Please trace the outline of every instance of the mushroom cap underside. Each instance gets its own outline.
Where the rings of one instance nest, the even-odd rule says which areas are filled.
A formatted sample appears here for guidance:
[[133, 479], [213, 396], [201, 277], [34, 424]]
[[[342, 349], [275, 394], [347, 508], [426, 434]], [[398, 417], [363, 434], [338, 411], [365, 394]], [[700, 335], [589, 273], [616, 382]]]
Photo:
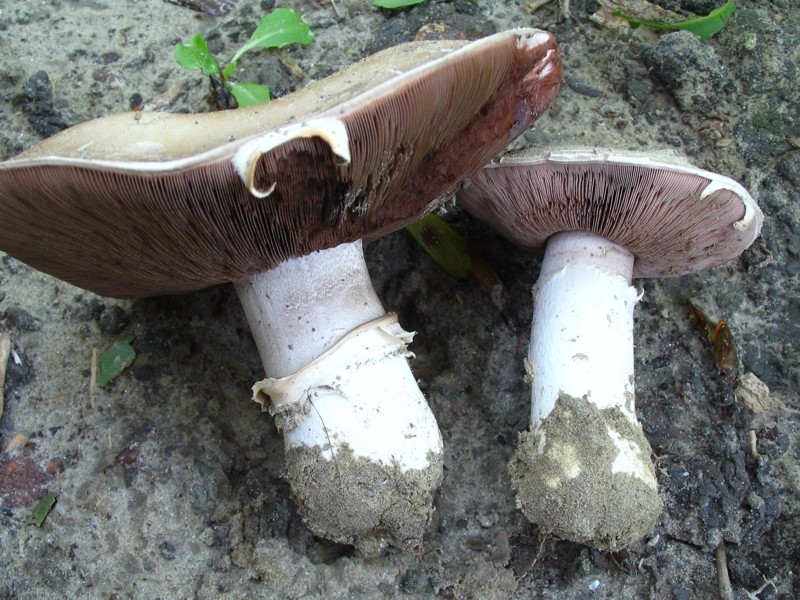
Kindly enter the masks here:
[[741, 254], [758, 237], [763, 219], [760, 209], [745, 188], [732, 179], [688, 165], [670, 157], [600, 151], [566, 150], [542, 154], [522, 153], [503, 157], [470, 177], [458, 195], [459, 203], [470, 213], [489, 224], [505, 237], [521, 246], [532, 249], [543, 247], [551, 235], [565, 231], [586, 231], [602, 236], [627, 248], [635, 257], [633, 276], [638, 278], [680, 275], [720, 265]]
[[[287, 259], [361, 238], [374, 238], [398, 229], [422, 216], [437, 199], [453, 191], [461, 179], [486, 163], [544, 112], [557, 93], [563, 72], [558, 49], [551, 33], [521, 28], [464, 45], [456, 42], [419, 42], [384, 51], [303, 90], [260, 107], [199, 115], [178, 115], [130, 113], [97, 119], [67, 130], [0, 165], [0, 249], [38, 269], [108, 297], [132, 297], [185, 292], [246, 277], [272, 267]], [[333, 123], [338, 134], [317, 133], [316, 123]]]

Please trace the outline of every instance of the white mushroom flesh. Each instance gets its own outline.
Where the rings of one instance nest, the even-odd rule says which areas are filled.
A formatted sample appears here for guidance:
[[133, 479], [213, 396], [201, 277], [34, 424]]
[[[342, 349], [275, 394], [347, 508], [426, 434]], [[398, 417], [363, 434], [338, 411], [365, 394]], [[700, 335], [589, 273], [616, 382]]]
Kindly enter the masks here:
[[[355, 455], [387, 466], [396, 465], [402, 470], [428, 468], [431, 457], [442, 454], [442, 440], [434, 417], [408, 365], [406, 344], [412, 337], [389, 318], [384, 318], [385, 312], [372, 286], [359, 241], [286, 261], [275, 268], [236, 285], [269, 378], [255, 388], [261, 394], [274, 394], [281, 404], [295, 403], [305, 416], [284, 427], [285, 442], [291, 446], [321, 447], [323, 458], [333, 459], [340, 448], [347, 444]], [[281, 382], [292, 379], [287, 398]]]
[[[535, 289], [535, 301], [528, 367], [532, 382], [531, 432], [551, 413], [562, 394], [594, 404], [597, 409], [618, 408], [632, 423], [637, 424], [634, 402], [633, 312], [639, 296], [631, 281], [634, 257], [627, 249], [600, 236], [583, 232], [564, 232], [554, 236], [548, 241], [539, 279]], [[612, 472], [627, 472], [655, 487], [656, 483], [649, 461], [649, 454], [621, 437], [620, 433], [609, 428], [608, 435], [618, 449]], [[565, 471], [575, 473], [578, 465], [565, 465]]]

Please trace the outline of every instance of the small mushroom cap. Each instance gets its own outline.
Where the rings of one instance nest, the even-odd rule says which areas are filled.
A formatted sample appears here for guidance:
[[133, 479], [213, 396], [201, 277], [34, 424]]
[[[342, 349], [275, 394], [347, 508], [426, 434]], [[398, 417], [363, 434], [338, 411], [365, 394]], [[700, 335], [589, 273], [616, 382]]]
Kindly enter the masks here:
[[635, 255], [633, 277], [657, 277], [683, 274], [720, 265], [741, 254], [758, 237], [763, 219], [760, 209], [747, 191], [736, 181], [689, 165], [673, 157], [583, 149], [557, 151], [544, 154], [525, 152], [500, 158], [469, 178], [458, 195], [459, 203], [473, 215], [487, 222], [508, 239], [526, 248], [542, 248], [553, 234], [565, 231], [586, 231], [602, 236], [625, 247]]
[[261, 106], [199, 115], [128, 113], [101, 118], [73, 127], [0, 164], [0, 249], [38, 269], [105, 296], [132, 297], [185, 292], [224, 282], [239, 280], [277, 265], [283, 260], [365, 237], [370, 239], [399, 229], [423, 215], [437, 199], [453, 191], [462, 178], [484, 165], [544, 112], [557, 93], [562, 74], [559, 50], [551, 33], [522, 28], [472, 42], [417, 42], [388, 49], [295, 93]]

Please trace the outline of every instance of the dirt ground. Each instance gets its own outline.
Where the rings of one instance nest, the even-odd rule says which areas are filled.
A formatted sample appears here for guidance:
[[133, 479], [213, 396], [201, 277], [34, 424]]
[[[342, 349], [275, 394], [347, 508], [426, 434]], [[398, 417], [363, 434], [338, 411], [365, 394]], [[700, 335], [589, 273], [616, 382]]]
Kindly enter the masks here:
[[[526, 0], [433, 0], [402, 12], [379, 11], [362, 0], [298, 0], [281, 3], [302, 12], [317, 38], [310, 46], [249, 56], [241, 61], [241, 79], [268, 82], [277, 96], [300, 87], [380, 48], [408, 40], [426, 23], [447, 23], [458, 31], [486, 33], [520, 25], [553, 30], [563, 49], [566, 80], [552, 108], [519, 142], [539, 147], [570, 145], [671, 149], [745, 184], [765, 212], [763, 234], [741, 258], [712, 271], [671, 279], [639, 281], [645, 293], [636, 311], [637, 410], [653, 449], [664, 511], [653, 533], [620, 553], [606, 553], [543, 536], [516, 509], [506, 466], [530, 414], [523, 365], [539, 258], [524, 253], [449, 203], [444, 216], [494, 268], [506, 287], [502, 311], [473, 283], [446, 275], [404, 231], [387, 236], [366, 249], [377, 293], [407, 329], [415, 331], [413, 368], [441, 426], [445, 447], [444, 480], [423, 546], [414, 554], [390, 549], [373, 558], [313, 536], [299, 518], [282, 474], [283, 442], [271, 419], [248, 397], [251, 384], [263, 373], [232, 285], [187, 295], [128, 302], [93, 296], [0, 254], [0, 331], [11, 337], [0, 444], [18, 448], [4, 455], [0, 475], [0, 598], [712, 598], [720, 596], [717, 557], [726, 556], [732, 597], [771, 599], [800, 597], [800, 295], [800, 120], [796, 100], [800, 95], [800, 15], [795, 0], [742, 0], [726, 27], [706, 43], [686, 32], [602, 28], [588, 19], [598, 6], [594, 0], [572, 0], [572, 20], [561, 20], [556, 2], [529, 13]], [[197, 3], [230, 8], [220, 16], [157, 0], [0, 0], [0, 159], [9, 158], [62, 128], [142, 103], [195, 112], [210, 110], [207, 82], [173, 63], [173, 47], [199, 31], [219, 57], [230, 57], [274, 2], [239, 0]], [[690, 320], [689, 303], [730, 326], [739, 356], [738, 377], [750, 372], [769, 386], [772, 401], [756, 412], [733, 393], [737, 382], [716, 369], [712, 347]], [[131, 334], [137, 359], [106, 389], [90, 387], [92, 354]], [[661, 0], [662, 7], [705, 15], [723, 0]], [[46, 492], [57, 492], [57, 502], [41, 528], [30, 523], [32, 507]]]

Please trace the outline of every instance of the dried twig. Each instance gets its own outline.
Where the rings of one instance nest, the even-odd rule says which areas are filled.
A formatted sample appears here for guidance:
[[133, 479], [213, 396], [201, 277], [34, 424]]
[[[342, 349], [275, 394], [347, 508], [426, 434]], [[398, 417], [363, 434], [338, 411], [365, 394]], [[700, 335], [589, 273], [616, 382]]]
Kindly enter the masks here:
[[762, 592], [768, 587], [772, 587], [777, 593], [777, 587], [775, 584], [775, 578], [769, 578], [764, 577], [764, 583], [756, 590], [752, 592], [747, 591], [745, 592], [748, 598], [752, 600], [759, 600], [758, 595]]
[[1, 333], [0, 336], [0, 417], [2, 417], [4, 406], [4, 387], [7, 364], [11, 348], [10, 334], [6, 333]]
[[729, 576], [724, 542], [720, 542], [716, 549], [715, 554], [717, 571], [717, 575], [720, 592], [720, 596], [721, 600], [734, 600], [734, 595]]
[[536, 555], [531, 563], [516, 579], [518, 584], [528, 577], [534, 568], [542, 554], [545, 542], [549, 539], [548, 535], [540, 533], [540, 544], [538, 549]]
[[754, 461], [759, 459], [758, 445], [757, 435], [755, 429], [750, 429], [748, 432], [748, 437], [751, 457]]
[[96, 405], [96, 398], [95, 393], [97, 378], [97, 374], [98, 352], [96, 348], [92, 348], [92, 354], [90, 370], [90, 385], [89, 396], [91, 409], [94, 409]]

